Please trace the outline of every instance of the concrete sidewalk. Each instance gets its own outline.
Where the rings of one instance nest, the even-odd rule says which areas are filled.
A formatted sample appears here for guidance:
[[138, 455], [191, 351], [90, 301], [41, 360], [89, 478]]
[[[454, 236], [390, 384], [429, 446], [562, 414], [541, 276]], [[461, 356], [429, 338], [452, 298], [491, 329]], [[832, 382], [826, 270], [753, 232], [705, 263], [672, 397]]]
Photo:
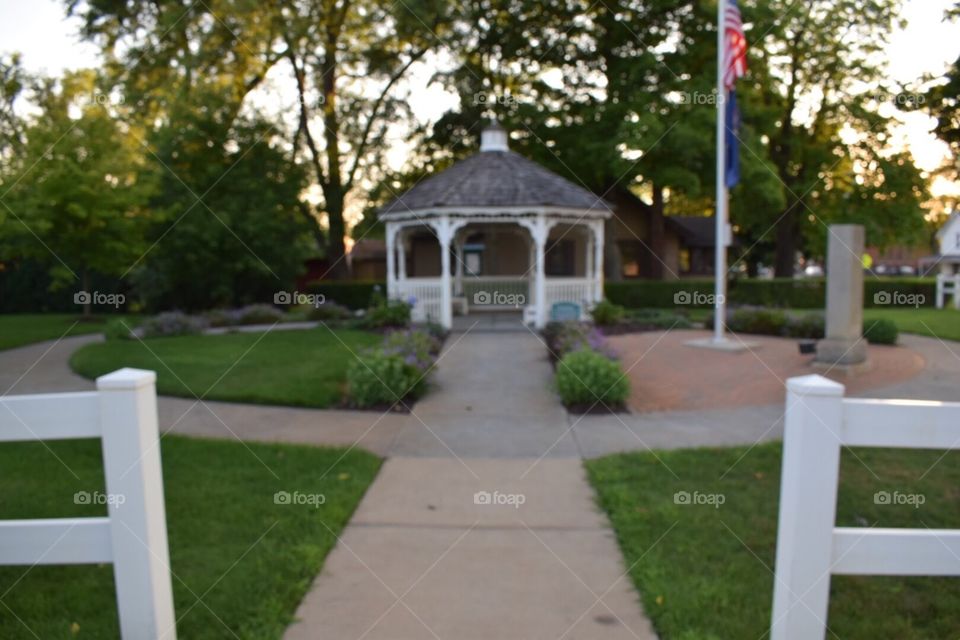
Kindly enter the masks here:
[[[580, 462], [572, 459], [518, 460], [445, 458], [393, 458], [387, 461], [296, 614], [299, 621], [287, 629], [286, 640], [304, 640], [317, 638], [407, 640], [430, 638], [455, 638], [459, 640], [589, 638], [603, 639], [656, 638], [633, 589], [605, 516], [596, 508]], [[497, 501], [523, 504], [482, 504], [480, 495]]]

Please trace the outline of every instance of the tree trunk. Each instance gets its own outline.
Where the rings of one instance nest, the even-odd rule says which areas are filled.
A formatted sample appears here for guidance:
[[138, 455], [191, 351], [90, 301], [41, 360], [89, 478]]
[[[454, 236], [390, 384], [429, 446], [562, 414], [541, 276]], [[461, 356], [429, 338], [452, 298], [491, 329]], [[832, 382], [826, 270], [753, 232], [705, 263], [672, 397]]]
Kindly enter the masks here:
[[339, 146], [339, 120], [336, 103], [337, 99], [336, 86], [338, 65], [337, 30], [331, 30], [328, 34], [325, 49], [325, 59], [323, 67], [322, 85], [324, 98], [323, 111], [324, 132], [326, 145], [327, 173], [328, 182], [324, 189], [326, 210], [328, 215], [329, 228], [327, 257], [330, 265], [330, 275], [335, 279], [342, 279], [350, 275], [345, 259], [345, 223], [343, 218], [345, 194], [343, 186], [341, 161]]
[[776, 241], [774, 261], [774, 277], [792, 278], [794, 274], [794, 265], [796, 260], [797, 244], [797, 235], [798, 231], [795, 217], [796, 211], [795, 203], [790, 203], [777, 222], [775, 231]]

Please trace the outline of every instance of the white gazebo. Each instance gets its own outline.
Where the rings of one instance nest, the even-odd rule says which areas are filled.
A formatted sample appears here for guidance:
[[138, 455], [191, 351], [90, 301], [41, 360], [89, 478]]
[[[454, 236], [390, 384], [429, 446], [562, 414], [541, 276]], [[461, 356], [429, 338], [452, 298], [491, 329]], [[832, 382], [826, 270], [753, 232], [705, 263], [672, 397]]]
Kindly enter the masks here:
[[594, 194], [508, 149], [507, 131], [495, 122], [482, 131], [479, 152], [424, 180], [382, 208], [378, 216], [385, 222], [386, 234], [388, 297], [413, 301], [414, 321], [435, 321], [450, 329], [455, 309], [461, 313], [515, 309], [522, 312], [523, 321], [542, 329], [562, 302], [564, 316], [585, 314], [603, 295], [604, 220], [611, 215], [610, 205]]

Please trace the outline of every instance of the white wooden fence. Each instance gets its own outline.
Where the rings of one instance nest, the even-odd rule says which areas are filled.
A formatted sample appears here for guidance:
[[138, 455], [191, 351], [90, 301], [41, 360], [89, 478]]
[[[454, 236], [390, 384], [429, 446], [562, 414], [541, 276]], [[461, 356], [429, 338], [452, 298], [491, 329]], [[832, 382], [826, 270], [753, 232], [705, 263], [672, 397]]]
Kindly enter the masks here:
[[960, 447], [960, 404], [903, 400], [844, 399], [844, 385], [813, 375], [788, 379], [771, 640], [818, 640], [825, 637], [831, 575], [960, 575], [960, 530], [948, 530], [835, 527], [835, 518], [841, 446], [948, 449]]
[[0, 442], [88, 438], [99, 437], [102, 445], [108, 517], [40, 519], [36, 520], [0, 520], [0, 565], [72, 564], [113, 563], [121, 634], [124, 639], [176, 639], [160, 456], [154, 371], [122, 369], [96, 379], [97, 391], [0, 397]]

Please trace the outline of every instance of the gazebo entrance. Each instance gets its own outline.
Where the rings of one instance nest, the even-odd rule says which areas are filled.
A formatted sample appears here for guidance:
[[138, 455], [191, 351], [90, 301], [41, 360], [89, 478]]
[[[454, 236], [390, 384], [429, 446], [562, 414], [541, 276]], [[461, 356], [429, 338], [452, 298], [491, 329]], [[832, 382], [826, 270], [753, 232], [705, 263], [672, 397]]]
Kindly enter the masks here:
[[390, 297], [412, 301], [414, 321], [435, 321], [452, 328], [454, 316], [482, 312], [517, 312], [522, 321], [540, 328], [549, 320], [550, 311], [555, 303], [570, 303], [583, 315], [602, 297], [602, 220], [583, 221], [569, 216], [516, 215], [510, 222], [450, 214], [434, 219], [387, 222], [387, 254], [388, 292]]
[[483, 131], [480, 152], [417, 184], [381, 210], [379, 218], [385, 222], [388, 296], [412, 302], [414, 321], [435, 321], [451, 329], [454, 316], [479, 311], [519, 311], [524, 322], [542, 329], [556, 303], [568, 303], [567, 310], [581, 317], [602, 298], [604, 222], [611, 214], [610, 206], [599, 197], [509, 150], [506, 131], [495, 123]]

